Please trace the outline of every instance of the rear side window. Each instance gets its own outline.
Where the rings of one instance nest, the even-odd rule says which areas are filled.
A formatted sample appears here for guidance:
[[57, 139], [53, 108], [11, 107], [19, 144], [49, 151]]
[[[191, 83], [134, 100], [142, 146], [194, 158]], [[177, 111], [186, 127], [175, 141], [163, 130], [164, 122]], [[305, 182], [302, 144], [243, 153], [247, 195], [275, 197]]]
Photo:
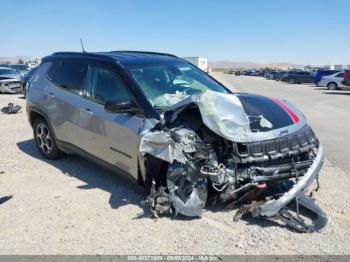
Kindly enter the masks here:
[[53, 81], [53, 79], [55, 75], [60, 64], [58, 62], [54, 62], [50, 67], [47, 72], [47, 76], [49, 80]]
[[336, 75], [334, 76], [337, 77], [343, 78], [344, 77], [344, 73], [342, 72], [340, 73], [339, 73]]
[[61, 62], [59, 63], [54, 63], [50, 68], [47, 75], [49, 79], [59, 86], [69, 91], [80, 95], [84, 94], [86, 82], [87, 73], [88, 65], [83, 63], [69, 62]]

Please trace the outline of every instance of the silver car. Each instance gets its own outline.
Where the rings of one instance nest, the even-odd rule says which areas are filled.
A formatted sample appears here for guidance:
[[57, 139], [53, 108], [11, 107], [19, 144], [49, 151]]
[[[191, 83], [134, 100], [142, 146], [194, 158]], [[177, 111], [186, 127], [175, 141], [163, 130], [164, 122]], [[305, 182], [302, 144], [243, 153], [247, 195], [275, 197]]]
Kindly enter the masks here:
[[[110, 168], [142, 184], [146, 193], [146, 203], [154, 217], [166, 214], [180, 214], [193, 217], [200, 217], [208, 201], [225, 203], [227, 209], [237, 209], [235, 220], [247, 213], [271, 220], [277, 219], [302, 232], [312, 232], [323, 227], [328, 220], [325, 214], [304, 192], [317, 178], [323, 162], [323, 149], [303, 114], [287, 101], [283, 100], [245, 93], [233, 93], [213, 78], [188, 62], [173, 55], [147, 52], [118, 51], [99, 53], [56, 53], [43, 59], [42, 63], [29, 81], [29, 91], [27, 95], [27, 111], [29, 121], [33, 128], [36, 145], [43, 156], [49, 159], [57, 159], [63, 154], [77, 154]], [[300, 218], [312, 214], [311, 225]], [[305, 215], [300, 210], [308, 210]]]
[[337, 73], [327, 76], [323, 76], [319, 82], [318, 81], [318, 86], [322, 87], [326, 87], [330, 90], [335, 90], [340, 89], [349, 90], [350, 88], [350, 86], [347, 86], [342, 83], [342, 82], [344, 78], [344, 72], [337, 72]]
[[0, 67], [0, 93], [17, 93], [21, 92], [21, 83], [19, 79], [19, 75], [16, 71], [16, 70], [11, 68], [5, 67]]

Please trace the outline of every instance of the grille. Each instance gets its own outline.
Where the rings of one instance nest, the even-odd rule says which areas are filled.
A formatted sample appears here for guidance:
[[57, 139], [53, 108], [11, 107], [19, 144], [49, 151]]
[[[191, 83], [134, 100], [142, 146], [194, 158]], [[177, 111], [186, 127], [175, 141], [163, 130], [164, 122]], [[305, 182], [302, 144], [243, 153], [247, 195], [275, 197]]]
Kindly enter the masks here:
[[271, 160], [297, 155], [310, 150], [310, 149], [318, 146], [318, 142], [313, 131], [309, 126], [306, 126], [301, 129], [291, 134], [275, 139], [256, 142], [248, 143], [235, 143], [233, 146], [233, 153], [240, 158], [241, 163], [246, 163], [264, 161]]

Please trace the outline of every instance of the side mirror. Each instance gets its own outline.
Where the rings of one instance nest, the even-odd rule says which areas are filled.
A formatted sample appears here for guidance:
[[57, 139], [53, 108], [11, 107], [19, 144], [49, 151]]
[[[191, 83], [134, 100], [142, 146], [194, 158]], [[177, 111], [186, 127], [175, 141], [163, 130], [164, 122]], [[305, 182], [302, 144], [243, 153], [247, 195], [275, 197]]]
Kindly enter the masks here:
[[139, 108], [137, 106], [133, 101], [124, 99], [120, 99], [122, 100], [111, 101], [107, 101], [104, 106], [105, 111], [111, 113], [124, 113], [135, 114], [139, 112]]

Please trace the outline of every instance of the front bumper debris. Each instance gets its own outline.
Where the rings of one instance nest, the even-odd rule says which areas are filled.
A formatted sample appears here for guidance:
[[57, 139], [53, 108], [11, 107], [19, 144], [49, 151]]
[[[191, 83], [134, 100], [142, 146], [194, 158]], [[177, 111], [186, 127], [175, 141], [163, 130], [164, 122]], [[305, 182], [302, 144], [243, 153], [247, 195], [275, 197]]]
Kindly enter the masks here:
[[[255, 203], [249, 210], [254, 217], [260, 216], [273, 221], [281, 221], [290, 227], [300, 232], [308, 233], [318, 231], [326, 226], [329, 221], [327, 216], [315, 202], [315, 200], [305, 195], [306, 190], [317, 177], [324, 161], [324, 154], [322, 146], [320, 144], [318, 151], [318, 153], [312, 165], [311, 165], [306, 173], [289, 191], [282, 195], [279, 199], [266, 202], [260, 205]], [[306, 223], [304, 218], [301, 217], [301, 213], [312, 222], [308, 224]]]
[[277, 200], [272, 200], [265, 203], [256, 207], [252, 211], [253, 216], [262, 216], [271, 217], [277, 214], [280, 210], [305, 191], [316, 178], [318, 176], [319, 172], [322, 167], [324, 159], [324, 154], [322, 145], [319, 145], [318, 153], [312, 164], [304, 176], [300, 178], [298, 182], [292, 187], [292, 189], [287, 192]]

